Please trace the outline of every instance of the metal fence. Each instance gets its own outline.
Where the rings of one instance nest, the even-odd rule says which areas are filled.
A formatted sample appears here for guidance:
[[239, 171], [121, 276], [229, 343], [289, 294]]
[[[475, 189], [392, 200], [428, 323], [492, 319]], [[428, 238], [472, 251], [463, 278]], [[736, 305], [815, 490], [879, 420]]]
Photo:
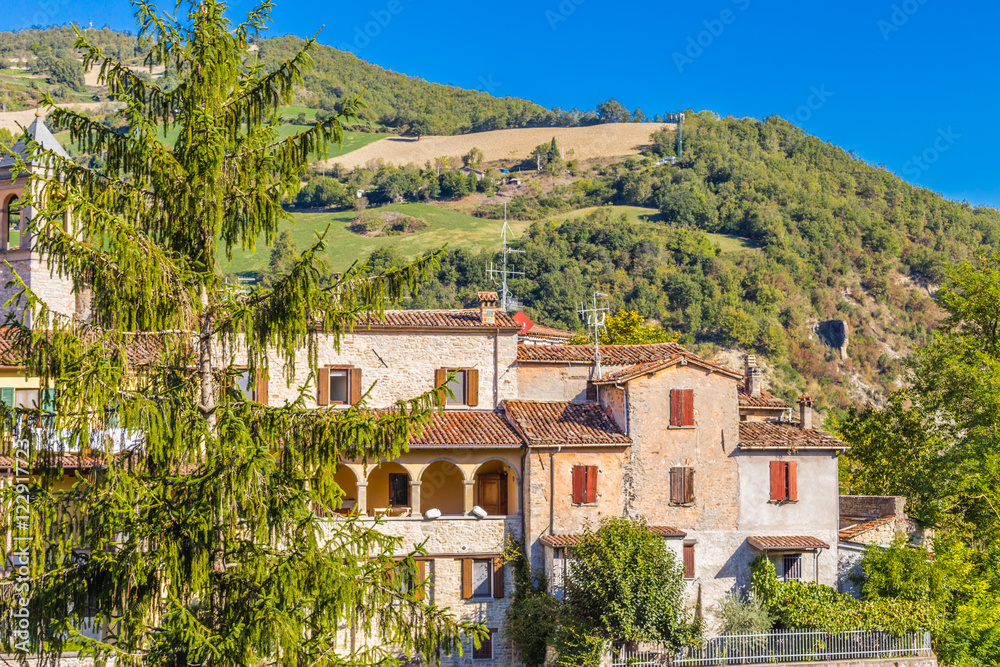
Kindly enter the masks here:
[[910, 632], [899, 635], [878, 631], [852, 631], [835, 634], [805, 630], [779, 630], [761, 634], [737, 634], [716, 636], [704, 639], [700, 645], [685, 648], [675, 653], [652, 647], [614, 645], [611, 651], [611, 667], [649, 667], [665, 665], [672, 666], [748, 665], [787, 662], [814, 661], [931, 655], [930, 634], [925, 632]]

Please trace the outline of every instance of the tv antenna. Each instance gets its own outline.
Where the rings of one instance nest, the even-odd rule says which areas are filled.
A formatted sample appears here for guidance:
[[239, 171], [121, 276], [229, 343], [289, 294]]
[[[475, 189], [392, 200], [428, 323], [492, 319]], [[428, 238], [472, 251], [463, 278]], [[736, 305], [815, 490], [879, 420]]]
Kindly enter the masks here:
[[599, 346], [600, 333], [606, 330], [605, 324], [608, 308], [604, 305], [599, 303], [599, 299], [609, 298], [608, 294], [596, 291], [592, 294], [592, 305], [588, 306], [584, 303], [580, 303], [577, 310], [580, 316], [593, 336], [595, 367], [595, 378], [599, 378], [601, 374], [601, 358]]
[[524, 271], [516, 271], [508, 267], [509, 256], [513, 254], [524, 254], [523, 250], [516, 249], [509, 247], [508, 241], [513, 238], [513, 232], [507, 222], [507, 204], [505, 200], [504, 207], [504, 220], [501, 232], [502, 244], [502, 267], [497, 269], [491, 261], [487, 271], [488, 275], [494, 282], [499, 281], [500, 285], [499, 295], [501, 302], [501, 307], [505, 312], [516, 303], [508, 287], [508, 277], [524, 276]]

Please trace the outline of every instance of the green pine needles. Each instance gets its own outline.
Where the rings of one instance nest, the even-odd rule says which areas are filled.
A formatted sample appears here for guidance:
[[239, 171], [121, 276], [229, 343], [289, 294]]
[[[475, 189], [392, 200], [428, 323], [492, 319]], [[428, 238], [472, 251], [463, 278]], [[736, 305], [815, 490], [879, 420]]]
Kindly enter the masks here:
[[[237, 389], [239, 376], [292, 380], [297, 362], [315, 369], [319, 342], [331, 344], [399, 298], [436, 264], [436, 254], [374, 276], [362, 265], [330, 278], [317, 258], [322, 238], [271, 284], [247, 293], [223, 282], [216, 251], [272, 242], [285, 215], [280, 203], [298, 190], [308, 156], [343, 138], [342, 122], [353, 118], [362, 100], [353, 97], [340, 115], [283, 140], [273, 128], [310, 62], [311, 40], [297, 56], [267, 74], [257, 64], [247, 44], [267, 22], [271, 6], [266, 0], [235, 27], [226, 20], [224, 1], [190, 0], [183, 19], [161, 14], [148, 2], [138, 2], [136, 13], [149, 64], [165, 65], [180, 83], [167, 91], [104, 55], [78, 30], [78, 46], [123, 107], [129, 130], [120, 134], [76, 112], [51, 106], [50, 117], [85, 150], [106, 157], [100, 173], [33, 147], [29, 161], [36, 165], [23, 202], [38, 212], [30, 224], [35, 249], [55, 273], [92, 292], [89, 322], [56, 314], [19, 278], [20, 294], [8, 304], [30, 312], [35, 328], [9, 322], [27, 373], [52, 389], [43, 410], [5, 409], [2, 426], [6, 442], [28, 443], [33, 469], [29, 526], [14, 529], [15, 566], [28, 561], [30, 591], [6, 583], [4, 640], [25, 626], [11, 614], [27, 599], [29, 648], [50, 665], [65, 647], [82, 644], [99, 664], [197, 666], [393, 664], [408, 655], [439, 663], [441, 655], [461, 649], [463, 635], [477, 642], [482, 628], [458, 622], [428, 601], [421, 584], [407, 591], [416, 573], [415, 554], [396, 561], [406, 545], [359, 520], [329, 521], [316, 516], [337, 507], [342, 493], [332, 479], [340, 460], [379, 462], [397, 457], [440, 405], [435, 391], [386, 409], [307, 409], [303, 396], [278, 408], [254, 402]], [[112, 641], [87, 641], [74, 629], [95, 610]], [[74, 473], [67, 468], [78, 455], [98, 460], [91, 472]], [[180, 132], [172, 149], [157, 138], [160, 130]], [[6, 489], [8, 526], [17, 486]], [[60, 224], [68, 211], [77, 229], [70, 234]], [[77, 479], [71, 487], [59, 481], [62, 473]]]

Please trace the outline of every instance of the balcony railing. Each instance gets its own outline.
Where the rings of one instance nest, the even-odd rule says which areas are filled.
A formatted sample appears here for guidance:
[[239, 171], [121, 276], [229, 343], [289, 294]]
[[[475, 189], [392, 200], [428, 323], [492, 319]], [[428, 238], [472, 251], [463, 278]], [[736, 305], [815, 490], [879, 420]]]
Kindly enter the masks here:
[[612, 667], [650, 667], [664, 665], [680, 667], [688, 666], [743, 665], [789, 662], [824, 661], [931, 655], [930, 632], [909, 632], [899, 635], [878, 631], [852, 631], [834, 634], [807, 630], [777, 630], [768, 633], [722, 635], [708, 638], [698, 647], [687, 647], [676, 653], [644, 647], [613, 646], [611, 657]]

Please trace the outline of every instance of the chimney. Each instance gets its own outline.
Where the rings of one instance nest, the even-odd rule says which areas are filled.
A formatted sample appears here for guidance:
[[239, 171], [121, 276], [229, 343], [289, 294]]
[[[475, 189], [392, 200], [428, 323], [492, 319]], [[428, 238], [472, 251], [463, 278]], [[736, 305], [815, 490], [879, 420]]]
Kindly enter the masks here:
[[798, 402], [800, 409], [800, 427], [804, 429], [808, 429], [812, 428], [812, 407], [814, 404], [814, 398], [810, 395], [804, 394], [798, 397]]
[[748, 395], [754, 397], [759, 397], [761, 393], [763, 380], [762, 379], [762, 370], [756, 364], [756, 359], [755, 355], [745, 355], [745, 390]]
[[479, 292], [478, 296], [480, 315], [481, 320], [483, 324], [496, 324], [496, 313], [499, 307], [499, 299], [496, 292]]

